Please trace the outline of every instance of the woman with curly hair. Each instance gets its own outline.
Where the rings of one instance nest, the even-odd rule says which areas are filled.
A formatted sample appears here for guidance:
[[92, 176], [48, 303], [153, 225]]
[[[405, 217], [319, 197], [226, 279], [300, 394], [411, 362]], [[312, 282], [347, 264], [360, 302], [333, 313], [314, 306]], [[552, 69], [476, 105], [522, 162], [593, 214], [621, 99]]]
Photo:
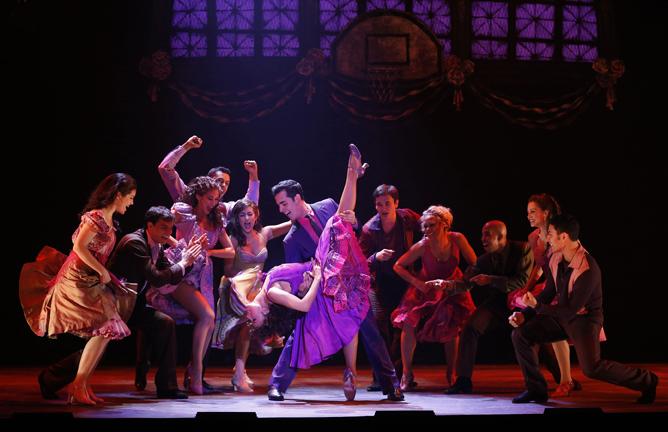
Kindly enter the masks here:
[[[447, 365], [446, 380], [449, 386], [453, 384], [453, 374], [456, 361], [459, 336], [464, 323], [476, 308], [470, 294], [467, 292], [447, 297], [442, 290], [437, 290], [430, 281], [441, 279], [448, 280], [459, 279], [464, 275], [459, 267], [461, 255], [470, 266], [477, 262], [476, 254], [463, 234], [450, 231], [453, 221], [453, 216], [449, 208], [433, 205], [424, 211], [421, 218], [421, 225], [424, 237], [399, 258], [393, 267], [396, 273], [411, 285], [406, 292], [399, 305], [392, 314], [392, 322], [394, 326], [401, 329], [401, 347], [403, 370], [400, 387], [402, 391], [408, 391], [415, 387], [412, 368], [413, 356], [417, 341], [443, 343]], [[419, 259], [422, 261], [422, 267], [417, 276], [410, 271], [414, 262]]]
[[[81, 222], [72, 236], [73, 248], [67, 257], [52, 248], [46, 247], [42, 249], [35, 263], [26, 264], [22, 269], [19, 285], [21, 301], [26, 319], [36, 335], [54, 338], [59, 334], [68, 333], [88, 339], [80, 359], [76, 376], [69, 389], [68, 403], [95, 405], [105, 402], [93, 393], [88, 381], [111, 339], [122, 339], [131, 333], [123, 319], [128, 319], [134, 304], [126, 304], [118, 299], [112, 286], [120, 287], [120, 282], [104, 267], [115, 243], [115, 225], [113, 218], [116, 213], [123, 214], [133, 203], [137, 188], [136, 181], [129, 175], [122, 173], [108, 175], [93, 191], [81, 215]], [[54, 276], [53, 270], [60, 268]]]
[[[185, 192], [172, 207], [172, 212], [175, 216], [178, 244], [165, 252], [173, 260], [178, 261], [181, 254], [192, 239], [202, 242], [203, 250], [184, 279], [177, 286], [169, 285], [158, 288], [152, 287], [147, 294], [147, 301], [155, 308], [173, 317], [177, 323], [181, 324], [194, 322], [191, 362], [186, 371], [185, 384], [190, 382], [189, 389], [196, 394], [203, 394], [202, 379], [203, 358], [208, 347], [215, 326], [213, 287], [213, 269], [211, 257], [227, 259], [234, 257], [235, 253], [224, 227], [218, 204], [221, 193], [221, 189], [215, 180], [207, 176], [201, 176], [193, 179], [188, 185]], [[219, 242], [222, 248], [213, 249]]]
[[[257, 204], [249, 199], [245, 198], [235, 202], [229, 215], [227, 228], [235, 253], [234, 258], [225, 261], [225, 274], [219, 288], [219, 298], [216, 311], [216, 324], [211, 347], [223, 349], [235, 348], [235, 361], [234, 374], [231, 381], [235, 391], [246, 393], [253, 392], [253, 382], [247, 375], [245, 365], [250, 351], [257, 354], [268, 354], [272, 349], [266, 344], [265, 338], [259, 338], [257, 333], [252, 338], [249, 326], [245, 325], [244, 317], [246, 305], [254, 299], [262, 285], [264, 278], [263, 268], [268, 256], [266, 245], [269, 240], [282, 236], [289, 230], [292, 224], [288, 221], [281, 224], [263, 227], [260, 222], [260, 213]], [[269, 336], [270, 343], [274, 345], [280, 341]]]

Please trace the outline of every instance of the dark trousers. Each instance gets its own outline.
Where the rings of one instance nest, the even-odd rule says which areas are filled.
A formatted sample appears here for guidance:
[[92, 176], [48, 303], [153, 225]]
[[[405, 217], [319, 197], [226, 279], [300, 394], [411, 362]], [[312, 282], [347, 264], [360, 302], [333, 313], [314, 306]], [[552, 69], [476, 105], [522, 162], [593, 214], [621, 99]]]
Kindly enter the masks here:
[[56, 363], [52, 364], [41, 372], [41, 380], [46, 390], [54, 393], [60, 390], [70, 383], [75, 379], [83, 349], [75, 352], [64, 358]]
[[651, 372], [644, 369], [629, 367], [617, 362], [601, 359], [599, 337], [601, 325], [584, 316], [579, 316], [563, 326], [554, 318], [542, 314], [538, 314], [511, 333], [517, 359], [524, 377], [527, 390], [539, 394], [547, 394], [547, 384], [538, 367], [537, 345], [546, 342], [552, 342], [569, 339], [573, 342], [578, 358], [580, 366], [585, 376], [640, 391], [650, 388], [652, 384]]
[[137, 332], [137, 367], [147, 366], [151, 358], [157, 366], [155, 377], [155, 383], [157, 391], [178, 390], [176, 375], [176, 339], [175, 322], [171, 317], [150, 307], [143, 307], [136, 310], [129, 322], [130, 326]]
[[[378, 329], [383, 339], [395, 369], [396, 375], [400, 376], [402, 373], [401, 344], [400, 346], [401, 334], [401, 329], [393, 327], [391, 320], [391, 313], [398, 305], [401, 299], [400, 297], [392, 304], [387, 304], [387, 299], [383, 299], [376, 290], [369, 291], [369, 297], [374, 317], [375, 317]], [[374, 373], [374, 382], [378, 384], [379, 380]]]
[[[478, 307], [468, 320], [464, 327], [460, 336], [458, 358], [456, 368], [456, 372], [458, 377], [472, 378], [476, 357], [479, 338], [489, 330], [503, 325], [507, 325], [507, 319], [510, 313], [505, 307], [499, 307], [494, 304], [483, 305]], [[540, 360], [552, 374], [556, 382], [560, 383], [560, 372], [558, 363], [552, 347], [548, 342], [540, 345], [539, 352]]]
[[[392, 392], [395, 388], [399, 387], [399, 382], [383, 339], [378, 329], [375, 318], [370, 308], [368, 313], [361, 325], [359, 331], [359, 336], [364, 346], [375, 375], [379, 378], [379, 382], [385, 394]], [[269, 385], [275, 387], [281, 392], [285, 392], [297, 374], [297, 369], [290, 366], [290, 361], [292, 352], [293, 338], [292, 334], [286, 342], [278, 361], [273, 370]]]

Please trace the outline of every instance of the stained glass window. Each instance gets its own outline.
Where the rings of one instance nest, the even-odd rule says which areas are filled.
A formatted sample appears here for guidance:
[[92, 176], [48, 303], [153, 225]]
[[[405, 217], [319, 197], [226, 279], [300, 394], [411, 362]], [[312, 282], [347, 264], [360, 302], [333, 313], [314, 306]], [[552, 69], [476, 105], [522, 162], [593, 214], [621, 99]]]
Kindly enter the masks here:
[[443, 49], [445, 55], [450, 54], [451, 50], [451, 42], [450, 38], [451, 28], [451, 16], [450, 5], [445, 0], [414, 0], [412, 5], [413, 13], [429, 27], [437, 37]]
[[534, 61], [540, 60], [593, 61], [597, 55], [597, 28], [596, 11], [592, 0], [567, 0], [547, 2], [513, 1], [495, 1], [471, 1], [471, 15], [472, 57], [482, 59], [513, 59]]
[[571, 4], [564, 6], [563, 15], [563, 31], [564, 43], [562, 54], [565, 61], [582, 61], [593, 62], [598, 56], [596, 47], [597, 35], [597, 25], [596, 12], [593, 6], [588, 4], [583, 4], [588, 2], [579, 2], [580, 4]]
[[297, 32], [299, 20], [299, 0], [174, 0], [172, 24], [174, 31], [171, 39], [173, 57], [200, 57], [208, 55], [222, 57], [273, 56], [298, 56], [301, 44]]
[[399, 10], [406, 11], [406, 6], [404, 0], [367, 0], [367, 11], [378, 9], [388, 9]]
[[328, 57], [331, 53], [331, 44], [341, 30], [351, 21], [357, 16], [357, 0], [320, 0], [319, 20], [321, 29], [320, 42], [320, 47]]
[[175, 30], [171, 37], [171, 49], [173, 57], [202, 57], [207, 55], [207, 37], [204, 31], [208, 25], [207, 16], [207, 7], [206, 0], [174, 0], [173, 5], [172, 26]]

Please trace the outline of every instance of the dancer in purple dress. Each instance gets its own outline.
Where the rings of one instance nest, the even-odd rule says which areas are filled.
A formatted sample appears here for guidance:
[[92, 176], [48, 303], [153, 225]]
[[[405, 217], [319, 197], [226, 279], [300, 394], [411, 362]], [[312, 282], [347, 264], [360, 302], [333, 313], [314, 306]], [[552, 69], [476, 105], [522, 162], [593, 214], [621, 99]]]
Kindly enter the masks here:
[[[254, 327], [261, 327], [265, 322], [271, 303], [306, 313], [297, 320], [294, 331], [288, 340], [276, 367], [288, 361], [291, 369], [305, 369], [322, 362], [343, 348], [346, 365], [344, 376], [344, 393], [347, 400], [353, 400], [355, 396], [357, 337], [359, 329], [369, 310], [370, 275], [366, 259], [358, 244], [351, 224], [355, 220], [353, 211], [356, 200], [356, 181], [365, 171], [367, 164], [362, 165], [359, 150], [351, 144], [346, 181], [337, 213], [329, 219], [320, 236], [314, 262], [282, 264], [269, 272], [261, 292], [247, 308], [248, 317]], [[270, 382], [269, 399], [281, 401], [290, 382]], [[307, 289], [305, 296], [300, 294]]]

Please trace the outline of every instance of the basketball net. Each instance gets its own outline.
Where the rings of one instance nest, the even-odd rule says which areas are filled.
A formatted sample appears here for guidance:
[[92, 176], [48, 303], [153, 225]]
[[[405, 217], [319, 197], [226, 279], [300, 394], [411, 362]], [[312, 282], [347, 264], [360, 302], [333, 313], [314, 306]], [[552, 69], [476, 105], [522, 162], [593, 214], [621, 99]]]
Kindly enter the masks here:
[[382, 103], [390, 103], [394, 98], [396, 88], [400, 69], [396, 67], [386, 66], [371, 66], [367, 68], [367, 75], [371, 92], [376, 101]]

